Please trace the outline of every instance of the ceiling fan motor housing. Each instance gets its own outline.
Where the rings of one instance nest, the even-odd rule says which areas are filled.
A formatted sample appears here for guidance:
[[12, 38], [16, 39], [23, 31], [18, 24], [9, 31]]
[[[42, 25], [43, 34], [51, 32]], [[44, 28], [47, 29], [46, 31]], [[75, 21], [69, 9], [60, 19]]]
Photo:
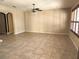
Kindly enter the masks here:
[[43, 11], [38, 8], [35, 8], [35, 4], [31, 4], [33, 5], [33, 7], [32, 11], [34, 12], [39, 11]]

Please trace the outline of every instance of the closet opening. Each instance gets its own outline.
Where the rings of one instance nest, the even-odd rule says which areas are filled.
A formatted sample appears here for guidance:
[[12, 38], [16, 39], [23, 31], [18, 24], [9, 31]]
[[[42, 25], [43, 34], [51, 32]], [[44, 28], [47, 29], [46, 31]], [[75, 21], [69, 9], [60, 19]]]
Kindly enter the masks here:
[[13, 34], [14, 32], [13, 20], [13, 16], [12, 13], [7, 13], [7, 14], [0, 12], [0, 35], [2, 35], [7, 34], [5, 35], [9, 34]]
[[4, 13], [0, 12], [0, 35], [5, 34], [7, 34], [7, 28], [6, 23], [7, 25], [6, 20], [6, 15]]

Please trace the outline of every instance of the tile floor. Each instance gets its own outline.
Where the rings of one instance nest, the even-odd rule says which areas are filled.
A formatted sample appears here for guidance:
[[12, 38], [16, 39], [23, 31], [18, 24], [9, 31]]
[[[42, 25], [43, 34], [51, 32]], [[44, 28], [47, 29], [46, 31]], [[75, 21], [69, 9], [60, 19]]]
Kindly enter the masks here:
[[0, 43], [0, 59], [76, 59], [77, 53], [77, 52], [72, 42], [68, 37], [69, 36], [63, 35], [52, 35], [46, 34], [32, 33], [20, 33], [22, 34], [14, 35], [6, 35], [8, 36], [4, 35], [5, 36], [0, 36], [0, 39], [3, 39], [4, 40], [3, 43]]

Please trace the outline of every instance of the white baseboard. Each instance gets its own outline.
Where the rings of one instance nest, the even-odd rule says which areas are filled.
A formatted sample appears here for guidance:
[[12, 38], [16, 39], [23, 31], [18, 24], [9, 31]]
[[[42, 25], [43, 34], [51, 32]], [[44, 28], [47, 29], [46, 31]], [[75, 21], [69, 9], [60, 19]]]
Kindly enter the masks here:
[[73, 38], [69, 37], [71, 40], [77, 51], [79, 51], [79, 49], [75, 42], [74, 43]]
[[48, 34], [52, 34], [63, 35], [68, 35], [68, 33], [56, 33], [44, 32], [35, 32], [31, 31], [27, 31], [25, 32], [35, 33], [39, 33]]
[[13, 34], [18, 34], [26, 32], [24, 31], [20, 32], [16, 32]]

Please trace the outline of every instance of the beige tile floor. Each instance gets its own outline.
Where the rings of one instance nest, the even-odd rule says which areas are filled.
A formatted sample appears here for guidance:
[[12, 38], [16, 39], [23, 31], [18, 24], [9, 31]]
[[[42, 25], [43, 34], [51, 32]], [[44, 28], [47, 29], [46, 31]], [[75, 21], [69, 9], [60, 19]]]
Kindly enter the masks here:
[[72, 42], [68, 37], [69, 36], [63, 35], [53, 35], [45, 34], [31, 33], [21, 33], [23, 34], [13, 35], [9, 35], [5, 36], [7, 35], [1, 36], [0, 35], [0, 39], [2, 39], [5, 41], [2, 43], [0, 43], [0, 59], [76, 59], [77, 53], [77, 52]]

